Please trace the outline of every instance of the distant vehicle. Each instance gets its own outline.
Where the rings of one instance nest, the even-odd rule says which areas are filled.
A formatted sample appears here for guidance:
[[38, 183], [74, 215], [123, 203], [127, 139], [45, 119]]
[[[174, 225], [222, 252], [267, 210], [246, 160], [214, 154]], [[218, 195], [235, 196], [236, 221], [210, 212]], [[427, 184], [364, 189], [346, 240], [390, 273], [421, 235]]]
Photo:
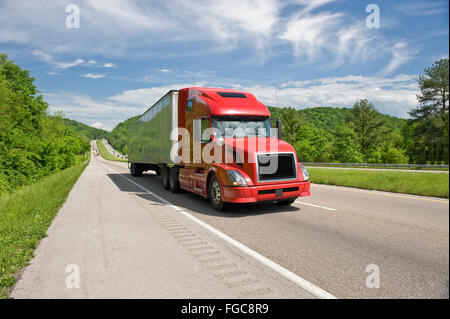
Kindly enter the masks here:
[[[276, 135], [273, 131], [269, 110], [251, 94], [230, 89], [214, 88], [191, 88], [170, 91], [152, 106], [128, 128], [128, 159], [131, 175], [136, 177], [148, 170], [154, 170], [161, 178], [162, 186], [176, 193], [183, 190], [198, 194], [209, 199], [211, 204], [216, 210], [221, 211], [230, 203], [245, 203], [265, 201], [275, 201], [281, 205], [291, 205], [297, 197], [310, 195], [310, 183], [307, 169], [298, 162], [295, 150], [291, 145], [281, 140], [281, 121], [276, 121]], [[180, 151], [172, 152], [179, 145], [186, 146]], [[174, 130], [178, 138], [171, 139]], [[187, 138], [182, 136], [180, 132], [187, 132]], [[208, 160], [208, 155], [213, 156], [214, 160]], [[174, 155], [182, 158], [174, 161]], [[275, 150], [266, 148], [275, 145]]]

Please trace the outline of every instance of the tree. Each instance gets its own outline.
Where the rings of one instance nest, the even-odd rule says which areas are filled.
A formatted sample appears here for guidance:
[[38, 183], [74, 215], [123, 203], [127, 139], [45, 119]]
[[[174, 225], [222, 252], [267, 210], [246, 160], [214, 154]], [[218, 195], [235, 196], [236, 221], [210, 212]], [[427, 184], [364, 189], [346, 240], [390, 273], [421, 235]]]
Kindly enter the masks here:
[[298, 111], [292, 108], [284, 108], [281, 115], [282, 125], [282, 139], [289, 143], [294, 144], [298, 139], [298, 135], [301, 129], [302, 121], [299, 115]]
[[14, 190], [18, 187], [37, 180], [41, 177], [81, 162], [84, 154], [89, 148], [89, 143], [84, 141], [71, 130], [64, 126], [62, 117], [50, 117], [46, 112], [48, 106], [34, 85], [34, 79], [29, 76], [29, 72], [20, 68], [7, 58], [6, 54], [0, 54], [0, 194]]
[[364, 99], [356, 102], [348, 114], [346, 120], [347, 126], [353, 130], [355, 134], [355, 142], [359, 145], [365, 161], [369, 162], [372, 154], [382, 142], [384, 137], [388, 132], [383, 126], [386, 122], [386, 121], [375, 108], [373, 104]]
[[410, 138], [414, 140], [409, 151], [414, 159], [420, 161], [444, 161], [448, 164], [449, 156], [449, 59], [441, 59], [434, 63], [431, 67], [424, 70], [425, 74], [418, 77], [418, 84], [422, 94], [417, 95], [417, 99], [420, 105], [410, 111], [409, 114], [411, 118], [409, 122], [411, 134]]
[[336, 135], [336, 139], [335, 143], [333, 147], [333, 153], [335, 160], [341, 163], [361, 163], [364, 161], [362, 152], [359, 144], [355, 143], [355, 132], [351, 129], [345, 126], [337, 128], [335, 135]]

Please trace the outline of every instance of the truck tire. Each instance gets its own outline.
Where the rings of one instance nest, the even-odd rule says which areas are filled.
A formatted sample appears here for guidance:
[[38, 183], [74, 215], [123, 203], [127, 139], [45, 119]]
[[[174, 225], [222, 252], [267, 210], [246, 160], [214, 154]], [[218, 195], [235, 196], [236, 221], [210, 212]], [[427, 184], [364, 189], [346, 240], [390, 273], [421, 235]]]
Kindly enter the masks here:
[[175, 167], [170, 168], [169, 175], [169, 181], [170, 189], [172, 193], [176, 193], [180, 192], [179, 173], [179, 167], [175, 166]]
[[130, 172], [133, 177], [138, 177], [142, 175], [142, 170], [141, 172], [139, 164], [135, 163], [131, 163]]
[[207, 189], [208, 195], [211, 205], [215, 210], [220, 212], [225, 210], [228, 206], [228, 204], [227, 203], [223, 201], [222, 191], [221, 190], [221, 186], [218, 179], [216, 175], [213, 175], [211, 178]]
[[295, 200], [298, 198], [292, 198], [288, 199], [276, 201], [277, 204], [281, 206], [286, 206], [290, 205], [295, 202]]
[[170, 188], [169, 179], [169, 168], [165, 166], [161, 168], [161, 177], [162, 187], [167, 190]]

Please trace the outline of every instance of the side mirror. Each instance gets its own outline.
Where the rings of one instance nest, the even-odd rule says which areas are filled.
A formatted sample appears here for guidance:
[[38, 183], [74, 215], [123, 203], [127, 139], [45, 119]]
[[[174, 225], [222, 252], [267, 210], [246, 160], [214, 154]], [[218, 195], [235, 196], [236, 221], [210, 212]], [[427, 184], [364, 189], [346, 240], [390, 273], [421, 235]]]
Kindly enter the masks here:
[[277, 119], [276, 122], [277, 134], [277, 138], [280, 139], [282, 138], [282, 124], [281, 120]]

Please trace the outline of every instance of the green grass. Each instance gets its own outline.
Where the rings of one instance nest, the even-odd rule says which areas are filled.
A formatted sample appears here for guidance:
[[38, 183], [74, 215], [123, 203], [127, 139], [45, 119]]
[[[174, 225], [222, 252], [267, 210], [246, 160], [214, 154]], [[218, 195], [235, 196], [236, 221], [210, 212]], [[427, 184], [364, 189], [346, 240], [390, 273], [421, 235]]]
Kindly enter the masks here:
[[127, 162], [128, 162], [128, 160], [119, 158], [111, 154], [107, 149], [103, 142], [99, 140], [96, 141], [97, 147], [97, 148], [100, 154], [104, 159], [112, 161]]
[[449, 169], [447, 168], [439, 168], [417, 167], [401, 167], [389, 166], [389, 164], [386, 164], [386, 166], [364, 166], [348, 165], [342, 166], [344, 165], [330, 165], [310, 164], [304, 165], [309, 169], [310, 167], [315, 168], [313, 167], [325, 168], [329, 167], [334, 168], [357, 168], [364, 169], [378, 169], [407, 170], [421, 170], [425, 171], [429, 170], [436, 171], [447, 171], [448, 173]]
[[373, 190], [378, 190], [399, 193], [411, 194], [438, 197], [449, 198], [449, 175], [445, 173], [406, 172], [390, 171], [386, 171], [338, 169], [314, 168], [310, 167], [309, 168], [311, 182], [319, 184], [326, 184], [351, 187]]
[[38, 182], [21, 188], [12, 194], [2, 195], [0, 198], [0, 299], [7, 298], [8, 291], [16, 283], [16, 277], [19, 272], [29, 261], [33, 257], [34, 251], [40, 239], [46, 236], [46, 231], [55, 216], [67, 197], [74, 184], [83, 171], [86, 165], [78, 165], [59, 172], [44, 178]]

